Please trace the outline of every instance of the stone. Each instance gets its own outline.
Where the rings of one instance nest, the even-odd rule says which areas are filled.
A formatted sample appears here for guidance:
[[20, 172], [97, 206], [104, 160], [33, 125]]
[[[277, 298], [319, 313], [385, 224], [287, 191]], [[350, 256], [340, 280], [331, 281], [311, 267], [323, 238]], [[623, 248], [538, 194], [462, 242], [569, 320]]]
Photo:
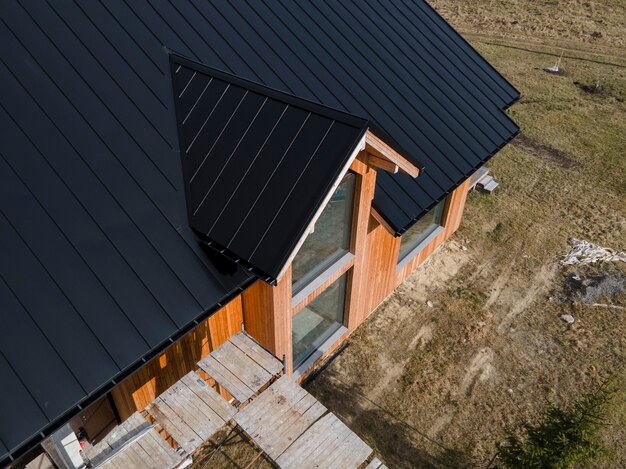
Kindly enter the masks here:
[[426, 303], [426, 304], [429, 308], [433, 308], [434, 306], [433, 302], [430, 300], [429, 299]]
[[571, 324], [575, 322], [575, 318], [571, 315], [569, 314], [565, 314], [560, 316], [561, 320], [569, 324]]

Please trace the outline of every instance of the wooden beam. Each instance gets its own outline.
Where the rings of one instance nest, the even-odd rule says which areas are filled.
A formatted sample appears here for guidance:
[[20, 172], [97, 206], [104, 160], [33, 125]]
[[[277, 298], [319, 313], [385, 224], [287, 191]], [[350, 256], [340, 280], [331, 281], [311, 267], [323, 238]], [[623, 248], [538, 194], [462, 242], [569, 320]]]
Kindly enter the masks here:
[[396, 235], [396, 232], [388, 223], [378, 212], [374, 207], [372, 207], [371, 212], [372, 215], [375, 220], [381, 225], [391, 234], [394, 236]]
[[377, 158], [389, 161], [391, 163], [407, 174], [415, 178], [421, 173], [420, 168], [419, 168], [396, 151], [383, 141], [368, 130], [365, 137], [366, 151], [371, 155]]
[[370, 153], [368, 157], [368, 162], [371, 166], [382, 169], [393, 174], [397, 173], [399, 170], [398, 166], [387, 159], [380, 158]]

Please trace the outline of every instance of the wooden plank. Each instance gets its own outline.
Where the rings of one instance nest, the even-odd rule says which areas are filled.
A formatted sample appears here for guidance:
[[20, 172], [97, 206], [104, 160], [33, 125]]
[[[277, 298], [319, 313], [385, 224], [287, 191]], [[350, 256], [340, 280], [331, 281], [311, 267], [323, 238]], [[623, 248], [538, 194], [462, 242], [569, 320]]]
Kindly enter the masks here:
[[188, 424], [181, 420], [179, 416], [163, 401], [158, 398], [146, 409], [153, 416], [160, 426], [175, 439], [178, 444], [190, 455], [203, 441]]
[[191, 391], [219, 416], [225, 423], [234, 416], [237, 410], [210, 386], [199, 376], [194, 372], [190, 372], [181, 379], [181, 382], [185, 383]]
[[418, 177], [421, 171], [417, 166], [397, 152], [390, 146], [371, 132], [372, 131], [367, 131], [366, 136], [366, 151], [371, 154], [379, 158], [386, 159], [398, 166], [401, 170], [414, 178]]
[[284, 376], [275, 382], [254, 401], [253, 403], [242, 410], [235, 416], [235, 421], [243, 427], [247, 427], [251, 431], [255, 431], [257, 423], [268, 420], [267, 414], [273, 414], [270, 418], [277, 418], [288, 409], [291, 402], [295, 400], [296, 402], [306, 395], [306, 391], [298, 386], [294, 389], [287, 389], [292, 386], [293, 382], [290, 377]]
[[378, 458], [374, 458], [366, 467], [365, 469], [377, 469], [381, 468], [382, 463]]
[[283, 366], [282, 361], [275, 357], [245, 333], [239, 332], [228, 340], [241, 350], [259, 365], [263, 367], [266, 371], [272, 375], [276, 375], [282, 371]]
[[256, 393], [265, 385], [270, 381], [273, 375], [268, 372], [261, 366], [251, 359], [242, 351], [229, 341], [227, 341], [211, 353], [211, 355], [242, 381], [249, 388]]
[[323, 442], [309, 454], [308, 459], [306, 460], [319, 467], [326, 467], [321, 463], [328, 465], [330, 460], [332, 462], [334, 457], [339, 457], [333, 453], [341, 442], [349, 436], [350, 430], [333, 414], [329, 414], [323, 418], [331, 424], [332, 428], [329, 432], [329, 437], [325, 438]]
[[368, 446], [354, 433], [348, 429], [348, 436], [339, 443], [335, 448], [321, 464], [325, 464], [328, 469], [357, 469], [365, 462], [372, 452], [372, 449]]
[[241, 403], [245, 402], [256, 393], [251, 389], [229, 370], [212, 356], [210, 355], [198, 362], [199, 367], [206, 372], [213, 378]]
[[273, 384], [255, 400], [235, 416], [235, 420], [257, 445], [265, 451], [272, 459], [276, 460], [301, 434], [327, 411], [324, 406], [287, 376], [283, 376]]
[[370, 153], [368, 160], [369, 165], [383, 170], [393, 174], [398, 173], [399, 168], [396, 164], [392, 162], [387, 159], [378, 157]]
[[299, 469], [304, 464], [303, 462], [311, 460], [311, 455], [324, 444], [326, 440], [333, 437], [336, 424], [335, 420], [328, 418], [331, 413], [323, 417], [297, 439], [277, 460], [279, 467], [289, 469]]
[[364, 442], [333, 414], [329, 413], [317, 421], [307, 430], [278, 458], [277, 462], [281, 468], [317, 468], [321, 467], [328, 468], [357, 468], [364, 462], [372, 451]]
[[128, 442], [152, 426], [139, 413], [135, 412], [126, 420], [111, 430], [97, 445], [85, 447], [82, 451], [94, 466], [100, 464]]
[[277, 458], [288, 448], [315, 422], [325, 414], [326, 410], [322, 404], [315, 400], [303, 413], [296, 410], [292, 410], [286, 414], [276, 427], [276, 430], [267, 441], [268, 453], [273, 459]]
[[160, 396], [160, 399], [185, 423], [204, 441], [215, 432], [223, 425], [223, 421], [213, 412], [213, 419], [208, 418], [196, 407], [190, 403], [182, 388], [173, 385], [167, 394], [165, 393]]
[[138, 441], [138, 444], [148, 456], [152, 456], [153, 467], [158, 468], [169, 468], [174, 467], [182, 461], [182, 456], [173, 449], [155, 430], [150, 432], [143, 438]]

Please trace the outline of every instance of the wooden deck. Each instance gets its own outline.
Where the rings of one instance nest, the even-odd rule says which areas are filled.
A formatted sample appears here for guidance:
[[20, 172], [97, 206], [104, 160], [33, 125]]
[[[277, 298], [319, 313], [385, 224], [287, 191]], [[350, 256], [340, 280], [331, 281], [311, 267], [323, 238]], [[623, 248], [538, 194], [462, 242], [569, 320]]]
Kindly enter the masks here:
[[[352, 469], [363, 467], [372, 452], [371, 448], [309, 393], [285, 375], [275, 380], [284, 365], [244, 333], [238, 333], [197, 364], [230, 393], [240, 405], [235, 407], [209, 385], [195, 372], [190, 372], [150, 403], [145, 410], [154, 418], [154, 426], [137, 412], [117, 427], [99, 444], [85, 449], [85, 455], [90, 459], [92, 466], [110, 469], [169, 468], [177, 467], [223, 427], [238, 425], [254, 444], [279, 467], [287, 469], [327, 468]], [[159, 425], [174, 441], [177, 452], [154, 427]], [[366, 467], [374, 469], [387, 469], [377, 459]]]
[[328, 413], [309, 428], [276, 460], [281, 468], [290, 469], [341, 468], [357, 468], [368, 458], [373, 450], [332, 413]]
[[235, 421], [249, 436], [279, 467], [287, 469], [312, 468], [358, 468], [364, 463], [372, 452], [371, 448], [365, 443], [332, 413], [327, 413], [327, 409], [311, 395], [299, 386], [289, 377], [283, 376], [273, 384], [249, 405], [235, 416]]
[[140, 414], [136, 412], [128, 419], [116, 427], [102, 440], [96, 445], [83, 448], [84, 455], [90, 460], [92, 467], [99, 467], [111, 469], [120, 468], [144, 468], [148, 467], [171, 468], [179, 464], [183, 459], [154, 429], [152, 425]]
[[259, 345], [245, 333], [238, 333], [227, 341], [198, 363], [199, 367], [210, 375], [240, 403], [245, 403], [253, 397], [266, 385], [281, 372], [283, 367], [282, 363]]
[[175, 467], [181, 463], [183, 459], [153, 428], [149, 430], [130, 443], [101, 465], [99, 467], [103, 469], [118, 469], [151, 468], [158, 469], [171, 468]]
[[236, 411], [230, 404], [194, 372], [190, 372], [179, 381], [154, 400], [145, 410], [155, 419], [164, 430], [171, 435], [187, 454], [192, 454], [206, 440], [214, 434], [232, 418]]

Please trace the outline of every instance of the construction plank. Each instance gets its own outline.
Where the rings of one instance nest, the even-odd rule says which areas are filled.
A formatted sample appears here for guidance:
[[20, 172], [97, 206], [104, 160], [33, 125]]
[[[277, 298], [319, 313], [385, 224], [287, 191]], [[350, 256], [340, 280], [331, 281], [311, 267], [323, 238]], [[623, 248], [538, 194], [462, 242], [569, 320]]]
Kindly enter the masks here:
[[209, 407], [226, 422], [234, 416], [237, 410], [209, 385], [195, 372], [190, 372], [181, 379], [181, 382], [185, 383], [189, 388], [193, 392]]
[[244, 352], [228, 341], [210, 353], [212, 356], [226, 367], [245, 384], [249, 388], [256, 393], [265, 385], [270, 381], [273, 375], [268, 372], [261, 366], [247, 356]]
[[155, 419], [160, 426], [175, 439], [178, 444], [190, 455], [202, 442], [202, 440], [189, 425], [182, 421], [164, 402], [157, 398], [153, 403], [148, 406], [147, 410]]
[[299, 467], [301, 461], [307, 461], [313, 453], [324, 444], [327, 439], [334, 437], [334, 432], [336, 425], [336, 421], [328, 418], [329, 414], [323, 417], [314, 425], [304, 433], [278, 458], [277, 462], [281, 468], [294, 468]]
[[281, 468], [317, 468], [321, 467], [330, 468], [357, 468], [365, 461], [372, 451], [364, 442], [333, 414], [329, 413], [317, 421], [307, 430], [290, 446], [285, 451], [276, 461]]
[[138, 439], [138, 444], [144, 451], [148, 455], [152, 455], [153, 459], [153, 467], [174, 467], [182, 460], [182, 456], [175, 451], [155, 430], [152, 430], [139, 440]]
[[264, 450], [269, 457], [275, 460], [309, 427], [323, 415], [327, 409], [312, 396], [295, 383], [290, 377], [283, 376], [273, 384], [256, 399], [235, 416], [235, 420], [260, 448]]
[[[289, 384], [289, 378], [283, 377], [274, 383], [256, 399], [253, 406], [249, 406], [242, 410], [235, 418], [236, 422], [242, 426], [247, 426], [251, 431], [255, 431], [257, 425], [267, 419], [269, 413], [274, 418], [278, 418], [282, 412], [285, 412], [288, 408], [286, 404], [288, 401], [285, 396], [287, 392], [286, 388]], [[296, 389], [297, 395], [301, 397], [305, 395], [305, 391]]]
[[211, 355], [209, 355], [198, 362], [199, 367], [206, 372], [228, 391], [235, 399], [241, 403], [245, 402], [256, 393], [252, 390], [228, 369], [218, 361]]
[[242, 332], [240, 332], [228, 340], [241, 350], [253, 360], [261, 366], [268, 372], [273, 375], [276, 375], [282, 371], [283, 367], [282, 362], [267, 351], [247, 334]]
[[170, 406], [180, 417], [184, 421], [204, 440], [208, 438], [220, 429], [226, 422], [201, 400], [186, 386], [183, 383], [179, 382], [171, 387], [176, 391], [167, 396], [166, 401]]
[[[374, 458], [366, 467], [365, 469], [377, 469], [381, 468], [381, 464], [382, 464], [380, 460], [378, 458]], [[382, 466], [382, 467], [386, 467], [384, 466]]]

